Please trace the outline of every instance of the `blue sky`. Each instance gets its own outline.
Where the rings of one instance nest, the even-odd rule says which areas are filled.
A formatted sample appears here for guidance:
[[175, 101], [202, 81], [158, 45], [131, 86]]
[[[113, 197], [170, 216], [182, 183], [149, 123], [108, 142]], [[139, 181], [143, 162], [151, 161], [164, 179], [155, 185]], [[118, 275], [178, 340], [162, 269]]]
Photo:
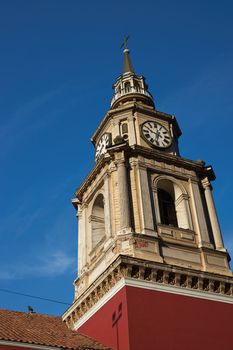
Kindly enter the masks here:
[[[125, 34], [131, 34], [130, 45], [131, 55], [136, 72], [146, 77], [158, 110], [176, 115], [183, 133], [180, 141], [181, 155], [191, 159], [204, 159], [207, 164], [212, 164], [217, 176], [214, 186], [214, 194], [225, 242], [229, 251], [233, 256], [232, 200], [233, 196], [232, 179], [233, 81], [233, 5], [231, 1], [193, 1], [171, 0], [119, 1], [39, 0], [0, 0], [0, 40], [1, 44], [0, 67], [0, 192], [0, 288], [60, 300], [71, 304], [73, 297], [73, 281], [76, 275], [77, 256], [77, 232], [75, 212], [70, 202], [74, 192], [94, 164], [94, 151], [90, 137], [109, 108], [113, 83], [122, 70], [122, 54], [119, 48]], [[0, 292], [0, 307], [25, 311], [30, 304], [38, 313], [61, 314], [67, 306]]]

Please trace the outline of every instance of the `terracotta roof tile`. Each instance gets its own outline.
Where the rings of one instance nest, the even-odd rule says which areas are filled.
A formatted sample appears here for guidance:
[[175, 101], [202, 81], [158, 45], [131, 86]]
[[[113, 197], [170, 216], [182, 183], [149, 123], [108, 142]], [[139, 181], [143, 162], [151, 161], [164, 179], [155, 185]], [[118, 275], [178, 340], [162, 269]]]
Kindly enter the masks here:
[[67, 328], [66, 324], [63, 322], [61, 317], [34, 313], [29, 313], [7, 310], [0, 310], [0, 340], [7, 340], [11, 341], [58, 347], [77, 350], [92, 349], [105, 350], [110, 349], [105, 347], [94, 340], [78, 333]]

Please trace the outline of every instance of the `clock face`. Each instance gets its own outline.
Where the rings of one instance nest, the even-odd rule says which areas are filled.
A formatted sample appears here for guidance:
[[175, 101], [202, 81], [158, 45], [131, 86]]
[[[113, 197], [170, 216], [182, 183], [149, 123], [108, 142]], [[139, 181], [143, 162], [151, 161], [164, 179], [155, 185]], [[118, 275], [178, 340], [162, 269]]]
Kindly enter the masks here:
[[170, 146], [172, 141], [171, 136], [169, 130], [162, 125], [154, 121], [148, 121], [144, 123], [143, 123], [141, 127], [141, 132], [144, 139], [150, 144], [156, 147], [161, 148], [166, 148]]
[[106, 133], [102, 135], [97, 145], [96, 149], [95, 158], [95, 162], [96, 160], [97, 162], [101, 155], [105, 154], [107, 152], [107, 148], [111, 143], [111, 135], [110, 133]]

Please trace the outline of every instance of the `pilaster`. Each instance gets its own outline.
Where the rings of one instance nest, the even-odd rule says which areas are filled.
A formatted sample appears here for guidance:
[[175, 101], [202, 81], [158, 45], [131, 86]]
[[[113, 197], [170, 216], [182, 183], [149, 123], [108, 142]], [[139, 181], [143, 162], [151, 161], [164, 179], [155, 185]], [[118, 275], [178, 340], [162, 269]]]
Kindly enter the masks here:
[[127, 118], [128, 124], [129, 139], [129, 143], [130, 147], [131, 145], [135, 145], [136, 143], [136, 139], [135, 122], [135, 117], [132, 115]]
[[86, 216], [87, 207], [86, 203], [83, 204], [78, 206], [77, 216], [78, 218], [78, 253], [79, 251], [78, 258], [78, 275], [80, 276], [87, 262], [87, 244], [86, 225], [86, 220], [87, 214]]
[[113, 118], [112, 123], [112, 140], [113, 140], [118, 136], [120, 135], [120, 125], [119, 120], [114, 120]]
[[148, 177], [147, 168], [141, 165], [140, 164], [137, 168], [138, 178], [138, 185], [139, 201], [140, 205], [141, 225], [142, 233], [147, 234], [152, 234], [157, 237], [157, 232], [155, 232], [155, 229], [153, 219], [152, 208], [150, 192], [148, 180]]
[[118, 186], [119, 206], [119, 212], [120, 230], [117, 234], [123, 234], [127, 233], [132, 232], [131, 224], [130, 211], [129, 190], [127, 171], [124, 155], [123, 151], [120, 155], [120, 158], [116, 161], [117, 169]]
[[161, 219], [160, 214], [159, 205], [158, 196], [157, 187], [154, 186], [153, 188], [153, 192], [155, 207], [156, 208], [155, 212], [156, 220], [156, 224], [161, 223]]
[[208, 232], [207, 226], [200, 194], [199, 184], [196, 182], [190, 179], [189, 182], [190, 188], [190, 192], [193, 210], [194, 218], [196, 226], [196, 229], [198, 237], [198, 243], [199, 247], [202, 247], [211, 248], [212, 246], [210, 242], [210, 238]]
[[217, 215], [213, 197], [212, 192], [212, 187], [208, 179], [209, 178], [206, 178], [202, 180], [202, 185], [203, 185], [206, 202], [210, 220], [211, 225], [215, 243], [216, 249], [222, 251], [227, 251], [225, 250], [220, 227]]

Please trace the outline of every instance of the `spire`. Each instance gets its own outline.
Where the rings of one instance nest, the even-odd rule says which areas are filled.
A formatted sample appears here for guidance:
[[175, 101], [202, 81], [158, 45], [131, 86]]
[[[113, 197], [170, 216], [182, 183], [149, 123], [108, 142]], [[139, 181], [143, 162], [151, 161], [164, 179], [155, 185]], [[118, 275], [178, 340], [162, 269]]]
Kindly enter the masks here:
[[115, 108], [119, 104], [126, 103], [129, 101], [143, 101], [144, 103], [154, 107], [153, 97], [151, 95], [148, 90], [148, 86], [145, 82], [145, 78], [136, 74], [133, 67], [130, 57], [130, 52], [127, 46], [127, 42], [130, 36], [125, 36], [121, 48], [123, 48], [124, 60], [123, 68], [123, 72], [118, 78], [113, 87], [115, 93], [111, 101], [111, 108]]
[[130, 52], [128, 48], [125, 48], [123, 52], [124, 52], [124, 61], [123, 74], [127, 73], [131, 72], [129, 73], [134, 73], [133, 65], [132, 64], [129, 53]]
[[123, 42], [121, 46], [121, 48], [124, 48], [124, 52], [123, 50], [124, 55], [124, 59], [123, 74], [128, 73], [134, 73], [133, 65], [132, 64], [129, 53], [130, 52], [128, 48], [127, 47], [127, 43], [129, 39], [129, 35], [127, 36], [125, 36]]

